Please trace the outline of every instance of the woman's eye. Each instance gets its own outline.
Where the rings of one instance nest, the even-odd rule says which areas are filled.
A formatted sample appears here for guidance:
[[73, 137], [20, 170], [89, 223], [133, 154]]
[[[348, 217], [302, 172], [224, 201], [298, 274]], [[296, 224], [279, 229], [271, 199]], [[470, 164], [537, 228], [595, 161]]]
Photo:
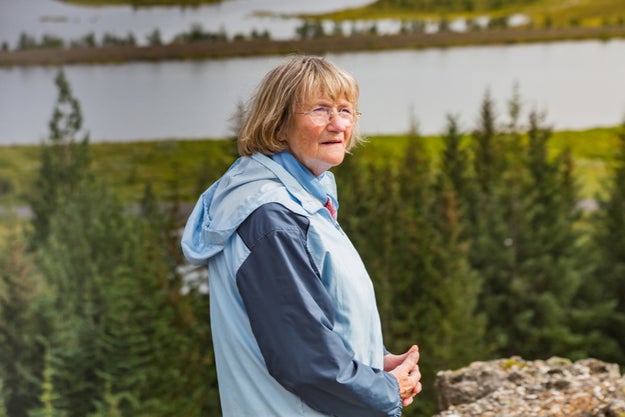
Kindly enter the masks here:
[[343, 108], [338, 110], [338, 112], [341, 114], [351, 115], [352, 114], [352, 110], [348, 108]]
[[324, 106], [319, 106], [312, 109], [312, 112], [317, 113], [328, 113], [328, 107]]

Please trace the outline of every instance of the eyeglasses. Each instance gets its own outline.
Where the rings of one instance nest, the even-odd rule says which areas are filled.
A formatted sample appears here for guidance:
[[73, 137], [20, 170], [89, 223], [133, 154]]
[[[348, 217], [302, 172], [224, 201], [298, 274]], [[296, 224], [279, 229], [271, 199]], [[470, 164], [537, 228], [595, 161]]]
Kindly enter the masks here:
[[330, 123], [332, 116], [333, 118], [334, 113], [343, 121], [350, 124], [350, 125], [354, 123], [355, 119], [362, 114], [359, 112], [354, 112], [347, 108], [333, 109], [335, 108], [324, 106], [318, 106], [309, 111], [305, 112], [295, 112], [295, 114], [299, 114], [306, 115], [310, 116], [313, 122], [318, 125], [326, 125]]

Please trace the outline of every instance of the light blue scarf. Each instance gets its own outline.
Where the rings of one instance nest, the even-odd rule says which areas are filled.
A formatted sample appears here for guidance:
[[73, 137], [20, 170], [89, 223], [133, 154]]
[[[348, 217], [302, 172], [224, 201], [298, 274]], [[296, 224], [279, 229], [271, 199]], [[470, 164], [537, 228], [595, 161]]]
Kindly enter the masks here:
[[334, 176], [331, 172], [327, 171], [315, 178], [311, 171], [302, 164], [289, 152], [284, 151], [271, 156], [271, 159], [278, 163], [286, 170], [301, 184], [303, 188], [315, 197], [320, 200], [324, 206], [329, 198], [333, 206], [337, 212], [339, 206], [336, 193], [336, 186]]

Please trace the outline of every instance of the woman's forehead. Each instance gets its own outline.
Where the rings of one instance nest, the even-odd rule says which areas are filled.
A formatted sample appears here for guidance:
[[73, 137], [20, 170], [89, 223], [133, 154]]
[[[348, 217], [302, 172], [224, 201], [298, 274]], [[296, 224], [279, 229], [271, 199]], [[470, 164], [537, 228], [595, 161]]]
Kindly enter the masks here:
[[353, 103], [345, 92], [340, 92], [332, 94], [326, 90], [318, 90], [307, 95], [302, 101], [304, 103], [310, 103], [322, 101], [325, 101], [333, 103], [343, 103], [341, 104], [349, 103]]

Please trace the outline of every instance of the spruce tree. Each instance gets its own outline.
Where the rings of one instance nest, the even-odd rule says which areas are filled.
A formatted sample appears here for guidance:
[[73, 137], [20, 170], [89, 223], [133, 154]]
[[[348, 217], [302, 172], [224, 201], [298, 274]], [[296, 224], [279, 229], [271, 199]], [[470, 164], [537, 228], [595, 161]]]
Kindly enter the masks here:
[[483, 99], [480, 110], [478, 125], [473, 132], [474, 141], [473, 148], [474, 170], [476, 174], [476, 178], [481, 190], [486, 197], [491, 197], [490, 193], [499, 179], [504, 167], [505, 160], [502, 156], [501, 152], [501, 144], [498, 140], [499, 131], [496, 123], [497, 115], [494, 102], [488, 90]]
[[[393, 321], [391, 332], [397, 351], [415, 343], [415, 339], [423, 336], [420, 326], [427, 308], [423, 303], [419, 303], [420, 298], [427, 291], [433, 266], [430, 248], [433, 230], [428, 214], [431, 206], [433, 197], [431, 187], [432, 182], [430, 157], [425, 150], [423, 140], [418, 131], [414, 124], [408, 138], [408, 144], [398, 166], [394, 179], [397, 185], [397, 197], [394, 211], [391, 215], [395, 224], [389, 231], [392, 237], [387, 268], [392, 279]], [[383, 191], [380, 195], [383, 203], [387, 195]]]
[[58, 395], [55, 388], [53, 374], [54, 373], [52, 363], [53, 360], [49, 350], [46, 349], [43, 373], [43, 379], [40, 398], [40, 406], [31, 410], [28, 415], [31, 417], [66, 417], [67, 413], [59, 412], [56, 408], [55, 403], [58, 398]]
[[1, 378], [0, 379], [0, 417], [8, 417], [7, 409], [5, 403], [5, 393], [4, 384]]
[[46, 239], [49, 231], [50, 218], [56, 211], [60, 200], [66, 196], [76, 192], [79, 183], [84, 180], [90, 163], [90, 158], [88, 144], [88, 135], [82, 131], [83, 118], [79, 102], [74, 96], [64, 71], [60, 69], [55, 79], [58, 95], [49, 124], [49, 135], [41, 148], [41, 162], [38, 175], [31, 194], [27, 196], [33, 213], [33, 232], [31, 238], [31, 246], [35, 247]]
[[622, 238], [625, 228], [625, 118], [617, 135], [617, 145], [611, 177], [606, 181], [601, 192], [596, 197], [599, 209], [591, 216], [592, 244], [594, 251], [592, 262], [594, 266], [590, 279], [583, 283], [579, 302], [587, 309], [601, 309], [603, 314], [593, 317], [582, 317], [585, 330], [594, 335], [590, 348], [595, 349], [597, 356], [620, 363], [625, 363], [625, 283], [623, 279], [625, 275], [625, 245]]
[[25, 417], [28, 410], [37, 404], [39, 387], [37, 382], [40, 378], [43, 365], [43, 352], [39, 337], [45, 335], [45, 319], [38, 308], [40, 297], [43, 293], [40, 283], [40, 278], [36, 272], [32, 256], [28, 254], [23, 239], [17, 233], [7, 236], [6, 242], [0, 246], [0, 380], [4, 381], [3, 398], [8, 415], [15, 417]]
[[102, 183], [92, 188], [87, 187], [63, 205], [51, 220], [50, 236], [42, 248], [42, 269], [64, 297], [57, 299], [55, 312], [67, 319], [57, 325], [58, 338], [54, 343], [55, 366], [55, 385], [60, 387], [57, 408], [66, 411], [69, 417], [114, 411], [126, 416], [202, 416], [204, 412], [215, 413], [218, 407], [214, 377], [208, 369], [212, 363], [207, 305], [194, 298], [204, 297], [193, 290], [183, 294], [182, 279], [176, 275], [176, 260], [169, 255], [167, 239], [175, 230], [168, 230], [166, 216], [147, 193], [141, 218], [128, 213]]
[[477, 127], [473, 131], [469, 149], [472, 154], [472, 169], [466, 175], [467, 186], [457, 190], [463, 212], [463, 228], [466, 240], [470, 241], [469, 260], [471, 266], [483, 279], [483, 290], [480, 296], [479, 309], [485, 313], [488, 321], [486, 338], [496, 349], [509, 343], [507, 316], [509, 274], [512, 268], [513, 256], [510, 245], [511, 239], [509, 235], [506, 207], [510, 207], [510, 197], [515, 185], [513, 178], [506, 180], [507, 165], [508, 161], [501, 132], [497, 125], [497, 116], [493, 100], [487, 90], [482, 103]]
[[[449, 290], [440, 280], [437, 262], [436, 243], [438, 236], [431, 214], [435, 198], [432, 186], [432, 162], [415, 124], [408, 136], [408, 144], [400, 161], [395, 178], [398, 198], [391, 228], [392, 236], [389, 265], [393, 309], [389, 345], [397, 352], [403, 352], [411, 343], [416, 343], [424, 353], [419, 363], [425, 392], [433, 392], [435, 375], [444, 359], [437, 355], [441, 332], [442, 317], [447, 306], [438, 305], [434, 294], [440, 295]], [[417, 401], [414, 406], [405, 411], [407, 416], [433, 414], [435, 410], [433, 402], [427, 401]], [[443, 251], [447, 248], [437, 247]]]
[[56, 81], [61, 93], [51, 121], [50, 142], [43, 144], [41, 169], [37, 185], [44, 191], [33, 199], [35, 233], [33, 243], [41, 273], [47, 290], [39, 302], [50, 331], [40, 333], [47, 347], [46, 373], [39, 383], [40, 400], [33, 412], [76, 417], [110, 415], [141, 417], [216, 415], [219, 407], [210, 341], [207, 296], [192, 288], [184, 288], [182, 277], [176, 272], [181, 256], [172, 243], [179, 227], [177, 193], [172, 193], [171, 211], [165, 213], [153, 192], [147, 186], [140, 216], [135, 215], [110, 190], [105, 180], [94, 176], [89, 164], [89, 145], [86, 135], [79, 143], [75, 139], [81, 128], [80, 108], [61, 71]]
[[[473, 192], [471, 189], [473, 186], [470, 175], [470, 156], [463, 145], [463, 138], [458, 125], [458, 117], [451, 115], [447, 115], [447, 128], [443, 137], [444, 147], [441, 157], [441, 163], [439, 179], [440, 184], [438, 188], [442, 190], [444, 187], [442, 183], [447, 182], [452, 188], [457, 195], [464, 196], [465, 201]], [[462, 204], [462, 199], [458, 199], [458, 204]]]
[[571, 316], [576, 295], [581, 281], [580, 265], [577, 260], [581, 251], [579, 235], [575, 227], [579, 217], [575, 185], [572, 176], [568, 153], [557, 155], [552, 159], [548, 156], [548, 143], [552, 130], [544, 124], [544, 116], [532, 111], [529, 117], [528, 143], [523, 162], [526, 172], [516, 199], [517, 204], [511, 208], [509, 218], [514, 220], [510, 225], [511, 246], [514, 254], [514, 268], [510, 276], [509, 308], [511, 323], [509, 327], [511, 340], [523, 342], [506, 348], [505, 352], [521, 354], [531, 357], [542, 357], [552, 355], [569, 356], [581, 342], [580, 335], [576, 335], [572, 327]]
[[469, 157], [463, 145], [456, 118], [449, 115], [447, 131], [444, 137], [444, 147], [441, 160], [441, 167], [435, 182], [436, 198], [432, 211], [432, 221], [436, 229], [436, 239], [431, 246], [435, 256], [440, 285], [434, 286], [431, 290], [434, 307], [438, 306], [440, 317], [441, 327], [438, 331], [438, 340], [434, 345], [439, 346], [440, 352], [437, 356], [440, 362], [438, 369], [452, 369], [466, 365], [471, 361], [482, 359], [490, 353], [485, 339], [486, 329], [486, 316], [479, 309], [478, 302], [482, 293], [482, 279], [478, 272], [472, 268], [469, 259], [470, 238], [466, 232], [465, 214], [467, 209], [466, 200], [474, 193], [475, 185], [470, 175]]
[[100, 343], [101, 326], [107, 311], [106, 296], [115, 286], [114, 271], [127, 260], [123, 258], [127, 233], [121, 206], [110, 197], [105, 187], [82, 183], [78, 192], [59, 201], [56, 212], [50, 217], [48, 236], [39, 249], [40, 267], [56, 297], [52, 300], [54, 335], [49, 341], [53, 367], [54, 381], [59, 397], [55, 406], [70, 416], [84, 416], [91, 412], [95, 400], [99, 399], [104, 389], [102, 374], [105, 361], [105, 353]]
[[478, 302], [482, 289], [482, 281], [477, 271], [473, 270], [468, 259], [469, 242], [463, 239], [461, 215], [454, 190], [445, 183], [437, 193], [436, 201], [432, 208], [431, 218], [436, 231], [430, 245], [430, 249], [434, 264], [431, 281], [425, 290], [421, 302], [428, 305], [427, 320], [423, 320], [424, 326], [423, 339], [428, 341], [427, 345], [432, 351], [431, 355], [434, 363], [434, 371], [446, 369], [456, 369], [477, 360], [483, 360], [489, 353], [485, 340], [486, 328], [486, 316], [478, 310]]

